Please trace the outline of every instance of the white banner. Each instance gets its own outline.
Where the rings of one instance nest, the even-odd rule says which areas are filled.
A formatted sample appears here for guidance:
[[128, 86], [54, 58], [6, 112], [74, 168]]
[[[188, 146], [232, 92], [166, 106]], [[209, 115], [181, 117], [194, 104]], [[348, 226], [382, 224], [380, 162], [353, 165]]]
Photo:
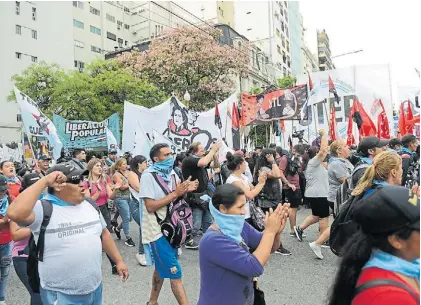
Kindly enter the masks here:
[[200, 142], [205, 148], [209, 148], [213, 141], [225, 138], [229, 146], [232, 147], [231, 119], [227, 117], [227, 108], [231, 109], [230, 105], [237, 100], [236, 95], [232, 95], [218, 106], [222, 123], [222, 130], [218, 129], [214, 122], [215, 109], [213, 108], [206, 112], [200, 113], [189, 110], [179, 101], [174, 96], [158, 106], [151, 109], [125, 102], [124, 109], [123, 134], [123, 141], [122, 143], [123, 151], [133, 151], [133, 143], [138, 142], [135, 138], [137, 134], [135, 126], [140, 125], [144, 132], [151, 140], [153, 137], [153, 131], [163, 135], [175, 144], [177, 148], [177, 153], [187, 151], [192, 142]]
[[[153, 145], [152, 141], [150, 140], [143, 129], [140, 124], [136, 123], [136, 127], [133, 141], [130, 147], [128, 144], [127, 149], [123, 150], [126, 151], [132, 152], [133, 156], [141, 155], [145, 157], [148, 161], [149, 165], [151, 163], [150, 156], [150, 151]], [[124, 132], [123, 135], [124, 137]]]
[[20, 91], [15, 87], [14, 89], [17, 103], [19, 105], [23, 123], [25, 128], [25, 132], [30, 136], [48, 139], [49, 145], [49, 151], [53, 151], [53, 157], [57, 160], [60, 156], [63, 145], [58, 136], [56, 128], [50, 119], [41, 112], [38, 108], [36, 103], [29, 97]]

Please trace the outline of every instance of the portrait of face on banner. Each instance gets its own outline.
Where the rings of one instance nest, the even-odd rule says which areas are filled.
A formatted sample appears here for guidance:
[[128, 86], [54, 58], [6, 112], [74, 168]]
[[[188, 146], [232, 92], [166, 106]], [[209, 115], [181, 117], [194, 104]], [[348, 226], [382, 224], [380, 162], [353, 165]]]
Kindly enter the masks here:
[[245, 125], [257, 124], [277, 120], [302, 120], [301, 111], [307, 99], [307, 85], [299, 85], [291, 88], [278, 90], [264, 94], [252, 95], [242, 94], [241, 98], [242, 106], [242, 116]]

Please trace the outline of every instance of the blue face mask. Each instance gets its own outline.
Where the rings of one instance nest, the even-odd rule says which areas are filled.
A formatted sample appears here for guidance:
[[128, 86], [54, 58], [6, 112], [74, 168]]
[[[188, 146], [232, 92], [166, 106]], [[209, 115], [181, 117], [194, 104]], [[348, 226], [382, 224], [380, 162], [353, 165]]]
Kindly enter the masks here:
[[420, 260], [418, 259], [412, 262], [407, 261], [398, 257], [387, 253], [380, 250], [374, 250], [369, 260], [363, 268], [363, 269], [373, 267], [375, 267], [393, 272], [399, 273], [403, 275], [411, 278], [415, 278], [420, 280]]
[[42, 198], [49, 201], [53, 204], [61, 206], [74, 206], [62, 200], [54, 195], [50, 194], [48, 194], [46, 195]]
[[232, 239], [238, 244], [242, 241], [241, 234], [244, 226], [245, 220], [245, 215], [230, 215], [222, 213], [214, 207], [211, 200], [210, 201], [209, 206], [210, 212], [214, 219], [216, 224], [223, 234]]
[[158, 172], [158, 174], [162, 177], [164, 181], [169, 182], [171, 181], [171, 177], [170, 174], [173, 168], [174, 163], [174, 159], [171, 157], [170, 157], [165, 160], [160, 162], [155, 162], [152, 166], [153, 169]]
[[0, 200], [0, 214], [4, 216], [5, 216], [9, 205], [8, 195], [6, 193]]

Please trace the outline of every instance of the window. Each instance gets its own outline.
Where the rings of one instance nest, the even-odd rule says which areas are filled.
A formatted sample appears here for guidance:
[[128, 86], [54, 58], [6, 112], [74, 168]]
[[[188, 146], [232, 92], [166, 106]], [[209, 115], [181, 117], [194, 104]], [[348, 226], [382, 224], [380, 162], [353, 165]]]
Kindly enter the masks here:
[[102, 52], [101, 48], [95, 47], [96, 46], [91, 46], [91, 51], [97, 53], [102, 53]]
[[279, 29], [276, 28], [276, 32], [277, 36], [281, 37]]
[[129, 8], [125, 7], [124, 8], [124, 12], [129, 13], [130, 13], [130, 12]]
[[161, 25], [155, 25], [155, 35], [157, 36], [162, 32], [163, 28], [163, 26]]
[[289, 31], [287, 27], [285, 29], [286, 36], [289, 37]]
[[125, 46], [128, 46], [128, 41], [126, 39], [125, 43]]
[[76, 7], [81, 8], [79, 9], [84, 9], [84, 3], [80, 1], [73, 1], [73, 6]]
[[91, 25], [90, 28], [90, 32], [98, 35], [101, 35], [101, 29], [95, 27]]
[[277, 51], [280, 55], [281, 53], [281, 48], [278, 44], [277, 46]]
[[118, 29], [119, 29], [123, 27], [123, 22], [122, 21], [118, 21], [117, 19], [117, 23]]
[[16, 25], [16, 26], [15, 30], [16, 34], [21, 35], [21, 26], [20, 25]]
[[74, 66], [76, 69], [77, 67], [79, 71], [82, 72], [83, 72], [84, 66], [84, 62], [79, 61], [75, 60], [74, 62]]
[[119, 38], [118, 39], [118, 44], [120, 48], [123, 46], [123, 39]]
[[106, 19], [114, 23], [115, 23], [115, 17], [111, 15], [107, 14], [106, 15]]
[[14, 2], [16, 3], [16, 10], [15, 8], [16, 15], [20, 15], [20, 2], [18, 1]]
[[100, 16], [100, 10], [97, 9], [91, 6], [90, 7], [90, 13], [94, 14], [95, 15]]
[[75, 46], [80, 48], [84, 48], [84, 43], [80, 41], [76, 40], [74, 40], [74, 44]]
[[287, 71], [285, 67], [283, 67], [283, 75], [286, 76], [287, 75]]
[[78, 7], [78, 1], [73, 1], [73, 5], [74, 7]]
[[18, 52], [15, 52], [15, 55], [17, 59], [21, 59], [22, 57], [22, 53]]
[[38, 61], [37, 57], [33, 56], [31, 56], [31, 61], [35, 63], [39, 62]]
[[36, 18], [36, 8], [34, 7], [32, 7], [32, 18], [35, 22]]
[[131, 29], [129, 28], [131, 27], [127, 24], [124, 24], [124, 28], [127, 30]]
[[16, 117], [17, 121], [17, 122], [21, 122], [22, 120], [22, 115], [21, 114], [17, 114], [17, 119]]
[[33, 30], [32, 31], [32, 37], [33, 39], [37, 39], [37, 31]]
[[73, 19], [73, 23], [74, 27], [81, 28], [79, 29], [84, 29], [84, 23], [79, 21], [75, 19]]
[[280, 9], [280, 13], [283, 17], [284, 15], [282, 8]]
[[107, 38], [111, 40], [116, 41], [117, 39], [116, 35], [110, 32], [107, 32]]

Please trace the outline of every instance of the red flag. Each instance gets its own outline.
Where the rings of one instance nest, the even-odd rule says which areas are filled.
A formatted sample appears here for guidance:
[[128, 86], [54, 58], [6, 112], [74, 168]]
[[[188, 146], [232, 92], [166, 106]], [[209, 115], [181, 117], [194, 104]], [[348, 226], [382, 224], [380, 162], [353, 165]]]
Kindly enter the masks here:
[[402, 136], [406, 134], [406, 117], [404, 109], [404, 103], [402, 103], [400, 104], [399, 115], [398, 128]]
[[378, 103], [381, 109], [381, 111], [377, 119], [377, 129], [378, 135], [377, 133], [378, 138], [383, 139], [390, 139], [390, 135], [389, 124], [385, 109], [384, 110], [384, 106], [381, 100], [379, 100]]
[[356, 109], [355, 107], [354, 117], [356, 117], [358, 111], [362, 121], [361, 127], [359, 129], [360, 133], [360, 137], [376, 136], [377, 134], [376, 126], [367, 113], [362, 105], [359, 101], [357, 97], [354, 102]]
[[328, 82], [329, 88], [329, 92], [333, 94], [337, 103], [339, 104], [339, 97], [337, 93], [336, 89], [332, 80], [329, 75]]
[[215, 107], [215, 113], [214, 124], [219, 128], [217, 129], [222, 129], [222, 123], [219, 111], [218, 104], [216, 104]]
[[308, 76], [308, 81], [309, 91], [313, 90], [314, 86], [312, 80], [310, 76], [310, 74], [307, 70]]
[[234, 150], [238, 150], [241, 148], [240, 145], [240, 120], [238, 111], [235, 102], [232, 107], [232, 130], [233, 144], [233, 148]]
[[336, 124], [335, 109], [332, 104], [330, 117], [329, 132], [330, 140], [335, 141], [336, 139]]
[[405, 116], [406, 129], [406, 133], [402, 135], [409, 134], [413, 134], [414, 123], [412, 123], [412, 122], [414, 118], [410, 101], [408, 99], [407, 104], [408, 102], [406, 117]]

